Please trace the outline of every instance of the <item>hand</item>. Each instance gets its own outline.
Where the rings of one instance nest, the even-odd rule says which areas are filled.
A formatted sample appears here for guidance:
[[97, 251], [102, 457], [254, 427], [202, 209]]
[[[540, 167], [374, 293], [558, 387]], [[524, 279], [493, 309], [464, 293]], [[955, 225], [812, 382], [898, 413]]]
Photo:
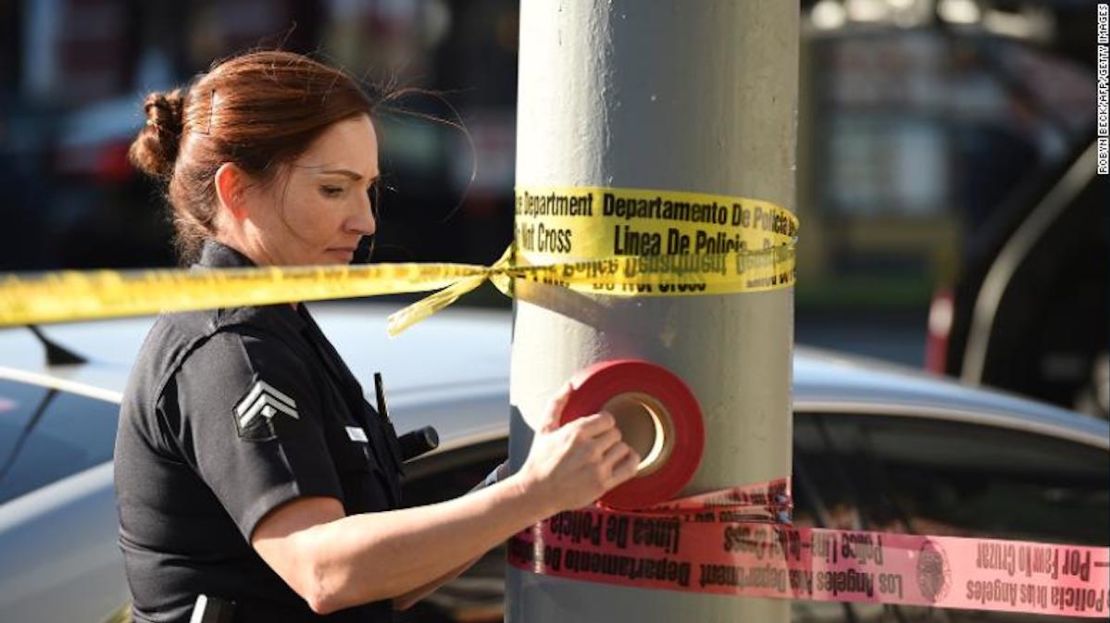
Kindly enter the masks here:
[[607, 491], [632, 478], [641, 459], [631, 447], [621, 441], [621, 434], [612, 415], [603, 412], [583, 417], [560, 427], [559, 422], [562, 411], [570, 396], [572, 388], [569, 383], [548, 403], [541, 427], [535, 434], [527, 460], [520, 470], [526, 490], [532, 491], [550, 514], [583, 507], [594, 502]]

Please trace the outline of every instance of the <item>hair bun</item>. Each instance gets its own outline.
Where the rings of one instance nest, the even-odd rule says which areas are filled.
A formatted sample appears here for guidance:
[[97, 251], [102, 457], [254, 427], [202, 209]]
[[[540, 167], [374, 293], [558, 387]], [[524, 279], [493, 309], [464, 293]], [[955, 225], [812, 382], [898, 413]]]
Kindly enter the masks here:
[[146, 123], [128, 151], [131, 162], [139, 169], [149, 176], [168, 179], [172, 174], [179, 147], [183, 127], [184, 105], [184, 93], [181, 88], [165, 93], [157, 92], [147, 95], [143, 106], [146, 117]]

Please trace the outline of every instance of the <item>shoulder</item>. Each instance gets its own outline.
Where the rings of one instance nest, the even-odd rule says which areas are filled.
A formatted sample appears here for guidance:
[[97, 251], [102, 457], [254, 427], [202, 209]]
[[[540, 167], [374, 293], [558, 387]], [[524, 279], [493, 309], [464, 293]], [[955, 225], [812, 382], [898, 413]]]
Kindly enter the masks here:
[[275, 393], [290, 397], [295, 394], [307, 401], [320, 380], [303, 339], [294, 324], [274, 306], [264, 307], [245, 307], [166, 315], [159, 320], [153, 332], [163, 339], [150, 350], [161, 351], [162, 363], [155, 366], [163, 371], [157, 391], [159, 398], [167, 398], [164, 393], [172, 390], [182, 397], [211, 406], [227, 406], [244, 397], [260, 383]]
[[299, 379], [312, 376], [313, 371], [300, 350], [291, 343], [290, 336], [284, 336], [267, 329], [249, 325], [237, 325], [219, 328], [195, 347], [181, 363], [176, 375], [191, 374], [218, 379], [250, 378], [265, 374], [268, 378]]
[[309, 381], [313, 371], [308, 364], [308, 354], [294, 325], [286, 320], [278, 308], [270, 307], [246, 307], [165, 314], [159, 317], [151, 328], [137, 358], [127, 392], [143, 404], [152, 406], [165, 398], [164, 394], [185, 379], [202, 381], [201, 385], [224, 386], [249, 383], [253, 377], [277, 378], [303, 384]]
[[280, 413], [295, 419], [319, 409], [319, 380], [314, 369], [281, 337], [252, 326], [232, 326], [217, 331], [191, 353], [174, 376], [172, 387], [176, 392], [182, 413], [202, 418], [221, 413], [234, 414], [237, 431], [242, 438], [270, 438], [274, 432], [264, 421]]
[[192, 428], [210, 424], [252, 441], [272, 439], [285, 420], [302, 420], [304, 415], [319, 413], [321, 378], [302, 348], [296, 347], [296, 330], [282, 332], [280, 324], [267, 317], [266, 310], [239, 308], [232, 310], [211, 310], [161, 315], [153, 325], [134, 365], [121, 406], [121, 429], [133, 430], [167, 452], [191, 447]]
[[274, 306], [241, 307], [162, 314], [154, 324], [140, 353], [140, 359], [154, 357], [150, 367], [172, 375], [185, 367], [196, 368], [199, 359], [223, 369], [258, 366], [261, 361], [282, 359], [299, 362], [302, 358], [295, 347], [298, 337], [291, 325]]

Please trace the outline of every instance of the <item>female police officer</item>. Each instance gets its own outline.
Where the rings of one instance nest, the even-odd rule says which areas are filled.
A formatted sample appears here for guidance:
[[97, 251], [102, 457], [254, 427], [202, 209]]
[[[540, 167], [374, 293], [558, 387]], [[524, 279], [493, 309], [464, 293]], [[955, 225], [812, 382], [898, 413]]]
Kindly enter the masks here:
[[[296, 303], [162, 315], [142, 347], [122, 403], [115, 468], [123, 553], [137, 621], [186, 621], [199, 594], [235, 602], [235, 621], [297, 621], [306, 620], [383, 621], [462, 570], [477, 557], [517, 531], [558, 511], [585, 505], [632, 476], [639, 458], [622, 441], [610, 415], [598, 414], [559, 428], [555, 423], [566, 391], [548, 405], [547, 425], [536, 434], [528, 459], [518, 473], [472, 494], [440, 504], [398, 510], [398, 461], [395, 436], [363, 399], [363, 391], [303, 306]], [[165, 182], [183, 258], [204, 267], [346, 263], [375, 226], [367, 191], [379, 175], [371, 100], [343, 73], [301, 56], [282, 52], [256, 52], [224, 61], [187, 88], [146, 98], [147, 124], [131, 147], [132, 160], [139, 168]]]

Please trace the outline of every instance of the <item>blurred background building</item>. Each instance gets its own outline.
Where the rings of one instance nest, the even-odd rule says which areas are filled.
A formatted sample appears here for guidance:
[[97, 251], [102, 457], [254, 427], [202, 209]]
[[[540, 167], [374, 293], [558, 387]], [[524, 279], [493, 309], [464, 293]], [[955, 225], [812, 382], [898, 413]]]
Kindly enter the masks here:
[[[803, 59], [799, 121], [797, 208], [801, 221], [797, 340], [870, 355], [1012, 389], [1097, 413], [1106, 411], [1108, 216], [1095, 197], [1095, 179], [1087, 179], [1018, 261], [998, 269], [998, 258], [1085, 153], [1094, 137], [1094, 3], [1089, 0], [803, 0]], [[406, 96], [381, 121], [383, 181], [382, 221], [374, 261], [493, 261], [511, 240], [518, 4], [512, 0], [233, 0], [168, 3], [133, 0], [0, 0], [0, 271], [174, 265], [170, 232], [157, 190], [127, 165], [126, 150], [141, 124], [143, 95], [186, 82], [221, 57], [254, 47], [276, 47], [314, 54], [365, 79], [433, 90]], [[973, 374], [965, 364], [986, 321], [988, 336]], [[463, 303], [508, 305], [500, 296], [484, 290]], [[983, 287], [1000, 271], [1010, 276], [1001, 286]]]

